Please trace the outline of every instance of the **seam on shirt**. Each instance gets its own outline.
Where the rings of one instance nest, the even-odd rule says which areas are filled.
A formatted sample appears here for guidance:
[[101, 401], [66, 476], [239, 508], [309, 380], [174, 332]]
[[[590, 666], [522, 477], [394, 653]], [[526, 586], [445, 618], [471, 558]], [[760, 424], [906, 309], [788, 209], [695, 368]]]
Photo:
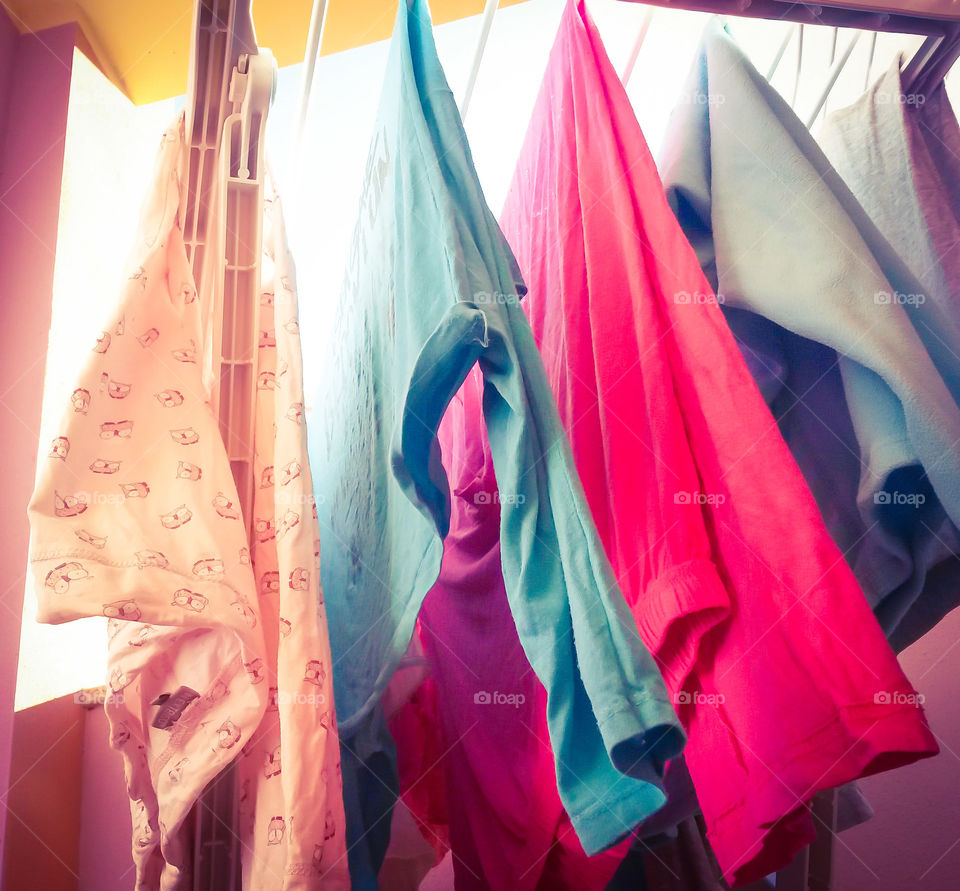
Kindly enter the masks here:
[[[569, 812], [571, 822], [588, 821], [598, 816], [616, 820], [617, 816], [613, 809], [613, 806], [629, 802], [635, 797], [637, 791], [644, 795], [649, 795], [651, 791], [663, 793], [656, 785], [644, 780], [638, 780], [624, 775], [624, 779], [636, 783], [642, 784], [643, 790], [626, 790], [624, 794], [613, 798], [605, 797], [593, 802], [581, 809]], [[635, 827], [633, 826], [625, 826], [620, 835], [628, 835]], [[655, 813], [658, 808], [647, 808], [648, 815]], [[641, 816], [641, 820], [646, 818]]]
[[[893, 719], [900, 719], [916, 711], [916, 706], [906, 704], [898, 706], [892, 706], [866, 701], [837, 706], [837, 714], [823, 722], [803, 737], [789, 744], [790, 756], [767, 766], [775, 776], [801, 760], [811, 751], [820, 751], [823, 747], [822, 741], [817, 738], [833, 727], [849, 737], [849, 722], [842, 717], [843, 712], [865, 712], [871, 710], [885, 709], [885, 713], [876, 716], [870, 729], [883, 722]], [[713, 822], [715, 826], [746, 806], [747, 797], [743, 796], [716, 813], [717, 817]], [[759, 786], [749, 781], [749, 774], [745, 786], [751, 786], [754, 790]], [[769, 784], [767, 778], [763, 776], [759, 788]], [[840, 758], [841, 762], [850, 758], [849, 750]], [[898, 750], [908, 754], [913, 750]], [[870, 737], [869, 731], [862, 738]], [[923, 755], [918, 752], [916, 755], [919, 759]]]
[[[99, 558], [94, 555], [67, 550], [51, 552], [49, 554], [31, 555], [29, 559], [30, 564], [39, 563], [55, 559], [68, 558], [83, 560], [103, 566], [121, 569], [134, 569], [138, 570], [142, 569], [136, 561], [130, 562], [115, 561]], [[239, 596], [246, 596], [224, 577], [205, 579], [198, 578], [192, 571], [188, 574], [179, 569], [169, 567], [149, 566], [143, 568], [157, 570], [186, 580], [193, 584], [212, 584], [221, 585]], [[252, 567], [251, 578], [253, 578]]]
[[653, 695], [647, 690], [640, 690], [619, 696], [620, 701], [601, 712], [594, 711], [598, 725], [607, 721], [610, 717], [633, 710], [630, 705], [641, 707], [651, 702], [665, 705], [672, 710], [672, 706], [668, 700]]

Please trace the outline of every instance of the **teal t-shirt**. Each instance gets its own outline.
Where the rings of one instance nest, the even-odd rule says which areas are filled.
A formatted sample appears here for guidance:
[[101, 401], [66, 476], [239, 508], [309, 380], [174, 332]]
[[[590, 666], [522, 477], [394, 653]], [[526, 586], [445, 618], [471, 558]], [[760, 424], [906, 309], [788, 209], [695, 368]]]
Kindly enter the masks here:
[[608, 847], [664, 803], [660, 782], [664, 762], [682, 749], [683, 735], [654, 662], [642, 644], [596, 533], [532, 333], [518, 301], [525, 291], [516, 262], [483, 197], [457, 108], [437, 58], [426, 2], [401, 0], [354, 238], [321, 387], [310, 421], [310, 452], [321, 530], [321, 569], [333, 650], [336, 705], [342, 740], [363, 757], [377, 744], [361, 737], [409, 642], [422, 601], [437, 578], [450, 517], [450, 493], [435, 433], [448, 404], [476, 361], [484, 376], [483, 409], [500, 492], [503, 577], [520, 640], [548, 696], [547, 718], [556, 761], [560, 797], [588, 854]]

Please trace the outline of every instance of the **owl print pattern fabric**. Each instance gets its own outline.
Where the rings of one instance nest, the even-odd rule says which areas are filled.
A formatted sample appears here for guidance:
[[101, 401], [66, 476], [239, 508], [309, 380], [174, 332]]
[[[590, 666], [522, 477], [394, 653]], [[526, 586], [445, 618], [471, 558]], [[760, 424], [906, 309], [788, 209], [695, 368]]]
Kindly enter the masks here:
[[123, 756], [132, 817], [137, 890], [190, 887], [190, 845], [183, 821], [207, 784], [231, 762], [237, 761], [244, 888], [297, 890], [348, 888], [339, 757], [326, 620], [320, 583], [317, 521], [306, 454], [297, 300], [279, 200], [269, 194], [265, 201], [254, 444], [255, 494], [249, 542], [229, 459], [211, 403], [208, 341], [211, 301], [196, 290], [179, 227], [183, 196], [179, 175], [186, 151], [182, 115], [162, 139], [155, 174], [141, 218], [133, 262], [115, 317], [96, 341], [47, 456], [42, 456], [31, 506], [31, 566], [39, 593], [39, 620], [54, 624], [92, 615], [108, 617], [108, 711], [112, 744]]

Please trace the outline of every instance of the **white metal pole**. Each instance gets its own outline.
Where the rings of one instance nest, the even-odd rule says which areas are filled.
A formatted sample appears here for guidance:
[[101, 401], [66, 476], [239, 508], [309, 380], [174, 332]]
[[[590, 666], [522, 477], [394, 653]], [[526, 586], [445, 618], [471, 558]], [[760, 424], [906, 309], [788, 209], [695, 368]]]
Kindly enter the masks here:
[[312, 8], [306, 47], [304, 57], [304, 67], [301, 83], [294, 137], [295, 157], [299, 159], [299, 153], [304, 133], [316, 63], [321, 45], [327, 10], [326, 0], [314, 0]]
[[486, 47], [493, 20], [499, 4], [499, 0], [486, 0], [479, 37], [460, 108], [461, 119], [465, 119], [473, 93], [479, 69]]
[[798, 31], [800, 26], [796, 24], [792, 24], [788, 29], [771, 63], [766, 75], [766, 78], [769, 82], [773, 77], [788, 47], [790, 42]]
[[843, 53], [832, 68], [829, 77], [813, 110], [807, 120], [807, 126], [811, 127], [825, 104], [828, 96], [863, 32], [856, 30]]
[[646, 12], [643, 19], [635, 42], [631, 50], [629, 57], [621, 75], [621, 80], [625, 89], [631, 77], [638, 57], [646, 37], [655, 12], [655, 8], [651, 7]]

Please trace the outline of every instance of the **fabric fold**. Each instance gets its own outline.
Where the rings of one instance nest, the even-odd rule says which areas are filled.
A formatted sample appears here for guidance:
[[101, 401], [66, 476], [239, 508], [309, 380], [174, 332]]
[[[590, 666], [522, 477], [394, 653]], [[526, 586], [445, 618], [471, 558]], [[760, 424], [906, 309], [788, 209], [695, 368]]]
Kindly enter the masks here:
[[[524, 304], [563, 420], [592, 515], [643, 639], [656, 658], [689, 738], [684, 754], [724, 877], [733, 884], [747, 883], [788, 862], [814, 833], [806, 805], [818, 790], [937, 752], [913, 692], [842, 555], [826, 529], [815, 502], [739, 352], [721, 308], [730, 295], [712, 289], [671, 210], [635, 115], [583, 3], [569, 0], [500, 221], [529, 288]], [[718, 189], [730, 172], [708, 162], [697, 164], [693, 183]], [[750, 183], [752, 218], [730, 217], [754, 239], [762, 232], [756, 183]], [[730, 95], [725, 103], [691, 102], [701, 116], [734, 104]], [[797, 311], [772, 289], [763, 293], [784, 315]], [[745, 124], [742, 112], [724, 136], [734, 143]], [[784, 245], [772, 245], [763, 260], [772, 270]], [[864, 713], [882, 728], [858, 745], [868, 726]], [[742, 152], [729, 156], [732, 167], [753, 161]], [[726, 273], [726, 256], [716, 244], [717, 268]], [[898, 360], [906, 367], [914, 359], [901, 348]], [[749, 268], [735, 290], [749, 285]]]
[[[187, 152], [182, 115], [164, 135], [133, 253], [130, 275], [112, 319], [82, 371], [50, 453], [41, 460], [31, 506], [31, 566], [38, 585], [39, 620], [53, 623], [97, 615], [108, 617], [108, 715], [112, 745], [122, 753], [133, 822], [133, 853], [137, 889], [181, 889], [191, 885], [192, 829], [186, 818], [205, 787], [231, 762], [239, 762], [244, 887], [290, 891], [347, 887], [344, 830], [329, 652], [316, 566], [316, 525], [307, 507], [312, 502], [301, 415], [302, 395], [296, 302], [278, 202], [267, 202], [261, 321], [282, 310], [279, 332], [267, 324], [255, 372], [260, 383], [255, 453], [259, 484], [255, 517], [244, 517], [202, 369], [214, 360], [203, 352], [203, 315], [210, 313], [211, 294], [197, 292], [180, 231], [181, 184], [178, 175]], [[248, 542], [245, 519], [256, 532], [256, 543]], [[309, 802], [298, 795], [301, 788], [313, 790]]]
[[[923, 286], [922, 293], [897, 295], [909, 305], [922, 300], [926, 315], [912, 319], [919, 331], [933, 331], [941, 354], [931, 354], [941, 368], [943, 350], [950, 362], [960, 355], [960, 326], [957, 321], [960, 290], [960, 197], [955, 180], [960, 169], [960, 128], [942, 83], [928, 95], [903, 92], [899, 55], [887, 70], [857, 102], [828, 116], [818, 138], [828, 158], [886, 239], [894, 246]], [[881, 468], [900, 468], [888, 490], [913, 495], [912, 503], [885, 505], [882, 509], [889, 517], [884, 536], [861, 554], [854, 569], [877, 601], [877, 614], [897, 650], [919, 638], [960, 601], [960, 534], [919, 466], [909, 467], [909, 444], [899, 438], [888, 447], [871, 445], [868, 465]], [[861, 499], [861, 511], [870, 515], [869, 491], [865, 510]], [[955, 401], [960, 400], [960, 392], [950, 387]]]
[[[358, 737], [363, 722], [378, 712], [380, 699], [410, 641], [422, 600], [439, 576], [451, 497], [436, 438], [437, 426], [476, 358], [483, 377], [482, 409], [499, 490], [481, 494], [500, 503], [501, 564], [509, 606], [529, 662], [547, 691], [547, 718], [562, 799], [578, 832], [588, 837], [591, 851], [607, 847], [663, 803], [659, 771], [683, 746], [683, 734], [652, 659], [637, 636], [590, 517], [537, 350], [518, 301], [525, 290], [514, 259], [482, 195], [457, 109], [437, 58], [426, 3], [404, 0], [399, 8], [351, 254], [327, 354], [328, 363], [311, 422], [311, 454], [321, 526], [322, 569], [335, 656], [334, 681], [343, 745], [359, 752], [369, 749]], [[351, 862], [353, 876], [376, 874], [382, 852], [370, 851], [369, 863]], [[369, 830], [361, 813], [349, 815], [352, 842]], [[593, 811], [597, 799], [611, 797], [606, 812]]]
[[[942, 296], [931, 291], [936, 275], [924, 283], [894, 249], [898, 246], [919, 260], [912, 221], [921, 219], [910, 189], [898, 185], [910, 174], [902, 127], [911, 114], [889, 74], [852, 111], [824, 127], [825, 146], [836, 160], [849, 155], [843, 175], [851, 177], [851, 164], [897, 170], [896, 189], [876, 189], [877, 175], [858, 192], [870, 206], [869, 216], [802, 123], [717, 24], [710, 25], [685, 90], [705, 100], [678, 106], [668, 134], [662, 167], [670, 203], [720, 298], [740, 347], [814, 495], [827, 526], [856, 575], [893, 646], [899, 650], [916, 639], [958, 602], [955, 583], [960, 542], [956, 524], [960, 514], [960, 349], [956, 347], [960, 324]], [[905, 195], [903, 215], [880, 214], [878, 193]], [[875, 125], [895, 135], [885, 149], [869, 135]], [[841, 122], [845, 116], [869, 121], [860, 131]]]
[[[401, 790], [428, 838], [452, 850], [456, 888], [525, 891], [541, 888], [602, 891], [627, 850], [623, 843], [596, 856], [587, 856], [560, 799], [546, 716], [546, 693], [524, 653], [507, 597], [501, 564], [500, 511], [511, 506], [502, 504], [482, 412], [483, 380], [474, 370], [455, 397], [440, 429], [440, 440], [454, 495], [451, 528], [445, 543], [441, 575], [425, 599], [420, 616], [420, 633], [433, 675], [391, 724], [401, 761]], [[627, 833], [632, 825], [601, 807], [589, 813], [589, 835]], [[601, 805], [603, 789], [590, 783]]]
[[680, 690], [697, 664], [700, 641], [708, 631], [722, 622], [731, 612], [731, 599], [714, 564], [705, 559], [694, 559], [676, 566], [652, 581], [632, 608], [635, 620], [641, 635], [658, 659], [668, 683]]

